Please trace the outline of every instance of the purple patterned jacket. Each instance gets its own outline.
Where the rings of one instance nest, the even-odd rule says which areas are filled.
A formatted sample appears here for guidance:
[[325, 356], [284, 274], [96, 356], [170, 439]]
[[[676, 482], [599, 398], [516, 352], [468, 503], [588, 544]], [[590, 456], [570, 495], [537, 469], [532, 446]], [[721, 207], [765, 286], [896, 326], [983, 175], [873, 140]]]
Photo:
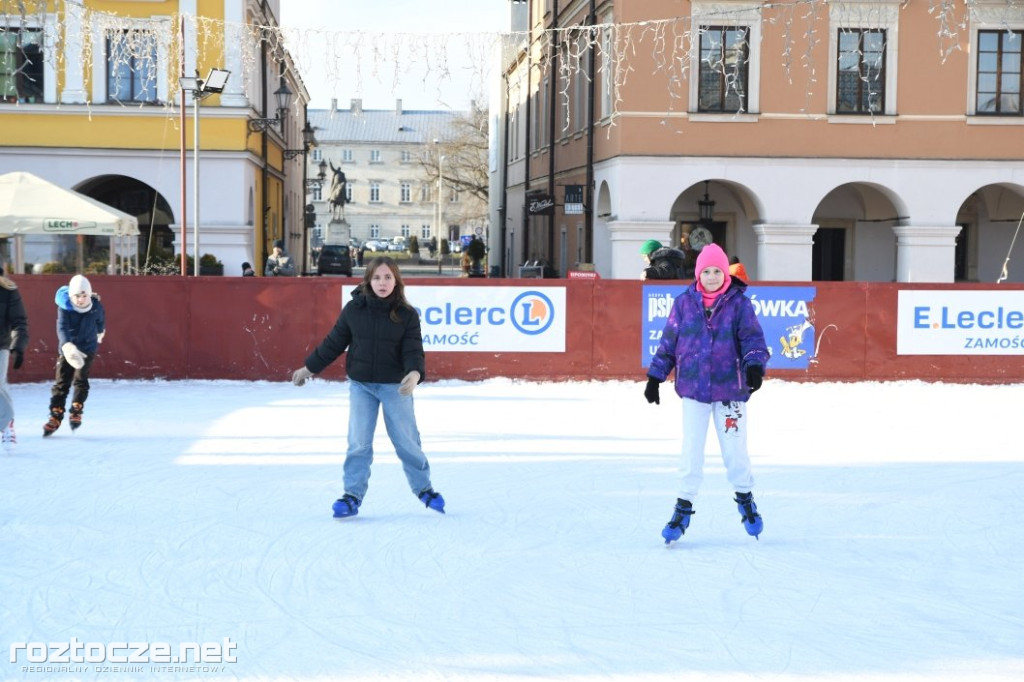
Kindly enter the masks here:
[[762, 329], [750, 300], [745, 294], [746, 285], [733, 278], [728, 290], [719, 297], [709, 318], [705, 313], [702, 297], [694, 282], [676, 298], [663, 332], [659, 347], [649, 367], [648, 376], [663, 382], [675, 369], [675, 390], [679, 396], [707, 403], [719, 401], [747, 401], [750, 395], [745, 378], [745, 368], [754, 365], [766, 366], [769, 356]]

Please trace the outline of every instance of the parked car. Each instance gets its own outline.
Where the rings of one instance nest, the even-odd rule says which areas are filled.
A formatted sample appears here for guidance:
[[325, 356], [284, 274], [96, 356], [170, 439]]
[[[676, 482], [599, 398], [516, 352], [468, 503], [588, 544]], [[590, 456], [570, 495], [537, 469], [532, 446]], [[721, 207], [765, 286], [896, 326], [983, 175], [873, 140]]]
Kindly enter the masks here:
[[404, 252], [408, 250], [408, 245], [405, 237], [394, 237], [388, 244], [388, 250], [394, 252]]
[[369, 240], [364, 243], [365, 248], [369, 251], [378, 252], [384, 252], [389, 250], [387, 243], [379, 240]]
[[352, 261], [350, 252], [350, 248], [346, 245], [323, 245], [317, 261], [317, 275], [342, 275], [351, 277], [353, 273]]

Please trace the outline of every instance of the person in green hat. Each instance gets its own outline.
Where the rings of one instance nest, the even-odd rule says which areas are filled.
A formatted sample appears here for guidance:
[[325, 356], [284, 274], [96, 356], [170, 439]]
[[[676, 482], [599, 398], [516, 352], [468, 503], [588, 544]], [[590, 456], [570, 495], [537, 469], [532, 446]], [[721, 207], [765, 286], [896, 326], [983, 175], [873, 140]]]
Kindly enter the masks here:
[[640, 252], [644, 258], [646, 265], [641, 276], [641, 280], [676, 280], [689, 278], [686, 274], [685, 262], [686, 258], [684, 253], [677, 249], [665, 247], [657, 240], [649, 239], [643, 243]]

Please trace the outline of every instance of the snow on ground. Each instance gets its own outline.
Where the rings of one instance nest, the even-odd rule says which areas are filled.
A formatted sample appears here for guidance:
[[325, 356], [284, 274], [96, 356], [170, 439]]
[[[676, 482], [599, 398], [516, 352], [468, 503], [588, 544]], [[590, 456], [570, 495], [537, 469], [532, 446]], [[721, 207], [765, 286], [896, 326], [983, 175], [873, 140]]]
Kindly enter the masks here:
[[[16, 650], [17, 662], [0, 665], [3, 680], [574, 680], [1009, 680], [1024, 677], [1024, 497], [1024, 459], [1018, 415], [1023, 387], [907, 383], [807, 384], [770, 381], [751, 399], [751, 449], [765, 531], [758, 542], [744, 532], [711, 437], [705, 481], [690, 528], [681, 541], [667, 548], [659, 535], [676, 499], [674, 473], [680, 433], [680, 402], [663, 387], [663, 404], [649, 407], [642, 397], [643, 383], [529, 383], [497, 379], [478, 383], [448, 381], [421, 385], [415, 394], [419, 424], [436, 487], [448, 500], [445, 516], [425, 509], [409, 491], [380, 422], [371, 487], [358, 518], [332, 520], [331, 503], [340, 495], [347, 413], [347, 384], [313, 381], [299, 389], [288, 383], [94, 381], [82, 429], [41, 438], [49, 385], [13, 385], [20, 442], [14, 454], [0, 455], [0, 644], [97, 643], [77, 655], [128, 655], [117, 642], [219, 644], [234, 661], [220, 664], [51, 663], [41, 648]], [[142, 669], [107, 673], [105, 665]]]

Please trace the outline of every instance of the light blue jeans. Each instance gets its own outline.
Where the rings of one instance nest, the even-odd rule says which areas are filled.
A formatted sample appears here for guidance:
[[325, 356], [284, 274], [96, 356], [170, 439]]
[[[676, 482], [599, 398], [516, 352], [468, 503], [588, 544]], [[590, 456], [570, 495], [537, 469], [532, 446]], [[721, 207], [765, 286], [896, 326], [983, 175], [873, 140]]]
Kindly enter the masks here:
[[14, 411], [13, 402], [9, 393], [7, 378], [10, 352], [7, 348], [0, 351], [0, 431], [6, 428], [10, 422], [14, 419]]
[[423, 452], [415, 417], [413, 397], [398, 394], [399, 384], [365, 383], [350, 380], [350, 403], [348, 433], [348, 448], [344, 466], [344, 488], [346, 493], [363, 500], [367, 491], [373, 454], [373, 440], [379, 412], [383, 408], [385, 428], [399, 458], [412, 492], [417, 495], [431, 486], [429, 464]]

